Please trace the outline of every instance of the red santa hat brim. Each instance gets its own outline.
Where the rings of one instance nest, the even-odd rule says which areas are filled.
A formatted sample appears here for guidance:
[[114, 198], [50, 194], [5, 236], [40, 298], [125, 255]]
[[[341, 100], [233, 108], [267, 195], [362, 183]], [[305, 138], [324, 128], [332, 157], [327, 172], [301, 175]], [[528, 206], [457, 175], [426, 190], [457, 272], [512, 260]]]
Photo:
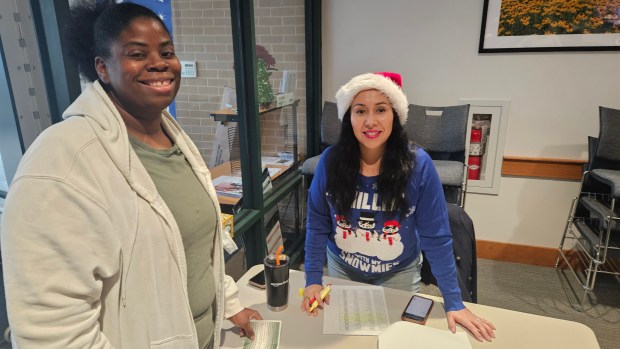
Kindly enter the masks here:
[[384, 222], [384, 226], [389, 227], [393, 227], [400, 228], [400, 223], [398, 221], [394, 220], [392, 220]]

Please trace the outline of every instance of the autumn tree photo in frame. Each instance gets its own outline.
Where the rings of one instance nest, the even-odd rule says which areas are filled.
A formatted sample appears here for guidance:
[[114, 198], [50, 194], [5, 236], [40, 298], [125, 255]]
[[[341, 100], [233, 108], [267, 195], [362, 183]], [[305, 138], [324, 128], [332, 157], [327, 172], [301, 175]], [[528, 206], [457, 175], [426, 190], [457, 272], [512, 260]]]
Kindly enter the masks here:
[[500, 52], [572, 51], [589, 51], [620, 50], [620, 0], [485, 0], [484, 4], [479, 49], [479, 53]]

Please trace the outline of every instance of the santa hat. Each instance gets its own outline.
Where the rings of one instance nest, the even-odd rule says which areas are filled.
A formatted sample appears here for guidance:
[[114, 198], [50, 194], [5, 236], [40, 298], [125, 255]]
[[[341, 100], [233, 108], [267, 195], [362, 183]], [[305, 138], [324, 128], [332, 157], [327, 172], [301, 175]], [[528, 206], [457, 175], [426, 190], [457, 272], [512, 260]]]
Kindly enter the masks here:
[[400, 228], [400, 223], [398, 221], [394, 220], [392, 220], [384, 222], [384, 226], [387, 227], [391, 227]]
[[336, 98], [338, 111], [338, 118], [342, 121], [345, 113], [350, 107], [353, 100], [357, 94], [365, 90], [375, 89], [378, 90], [388, 97], [394, 110], [398, 115], [401, 126], [405, 124], [408, 116], [408, 103], [407, 98], [402, 91], [402, 80], [400, 74], [388, 72], [379, 72], [377, 73], [368, 73], [356, 76], [338, 90], [336, 94]]

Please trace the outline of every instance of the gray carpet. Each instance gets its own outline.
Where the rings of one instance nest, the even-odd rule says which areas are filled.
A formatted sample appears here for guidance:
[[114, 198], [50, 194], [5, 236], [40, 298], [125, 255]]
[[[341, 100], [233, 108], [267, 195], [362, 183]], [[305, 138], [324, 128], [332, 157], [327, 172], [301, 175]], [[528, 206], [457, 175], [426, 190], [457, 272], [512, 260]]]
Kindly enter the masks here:
[[[573, 275], [568, 270], [566, 274], [558, 274], [555, 268], [534, 266], [489, 260], [478, 259], [478, 303], [501, 308], [578, 322], [589, 326], [594, 332], [602, 349], [609, 349], [620, 348], [620, 279], [607, 275], [598, 275], [594, 295], [597, 300], [597, 304], [582, 312], [575, 310], [570, 304], [566, 293], [563, 288], [561, 281], [568, 279], [569, 283], [563, 283], [576, 289]], [[436, 287], [423, 285], [421, 292], [434, 295], [440, 295]]]

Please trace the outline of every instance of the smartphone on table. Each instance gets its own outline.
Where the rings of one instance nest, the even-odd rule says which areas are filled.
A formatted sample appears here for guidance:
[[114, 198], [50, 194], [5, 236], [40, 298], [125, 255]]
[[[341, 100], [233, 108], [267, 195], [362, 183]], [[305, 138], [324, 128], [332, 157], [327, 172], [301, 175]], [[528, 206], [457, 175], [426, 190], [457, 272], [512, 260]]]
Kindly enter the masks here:
[[261, 271], [258, 273], [249, 280], [249, 285], [256, 287], [260, 289], [264, 289], [266, 288], [265, 283], [265, 278], [264, 271]]
[[412, 322], [424, 325], [428, 318], [432, 309], [434, 303], [432, 299], [427, 298], [416, 295], [411, 297], [411, 298], [401, 316], [401, 320], [406, 321]]

